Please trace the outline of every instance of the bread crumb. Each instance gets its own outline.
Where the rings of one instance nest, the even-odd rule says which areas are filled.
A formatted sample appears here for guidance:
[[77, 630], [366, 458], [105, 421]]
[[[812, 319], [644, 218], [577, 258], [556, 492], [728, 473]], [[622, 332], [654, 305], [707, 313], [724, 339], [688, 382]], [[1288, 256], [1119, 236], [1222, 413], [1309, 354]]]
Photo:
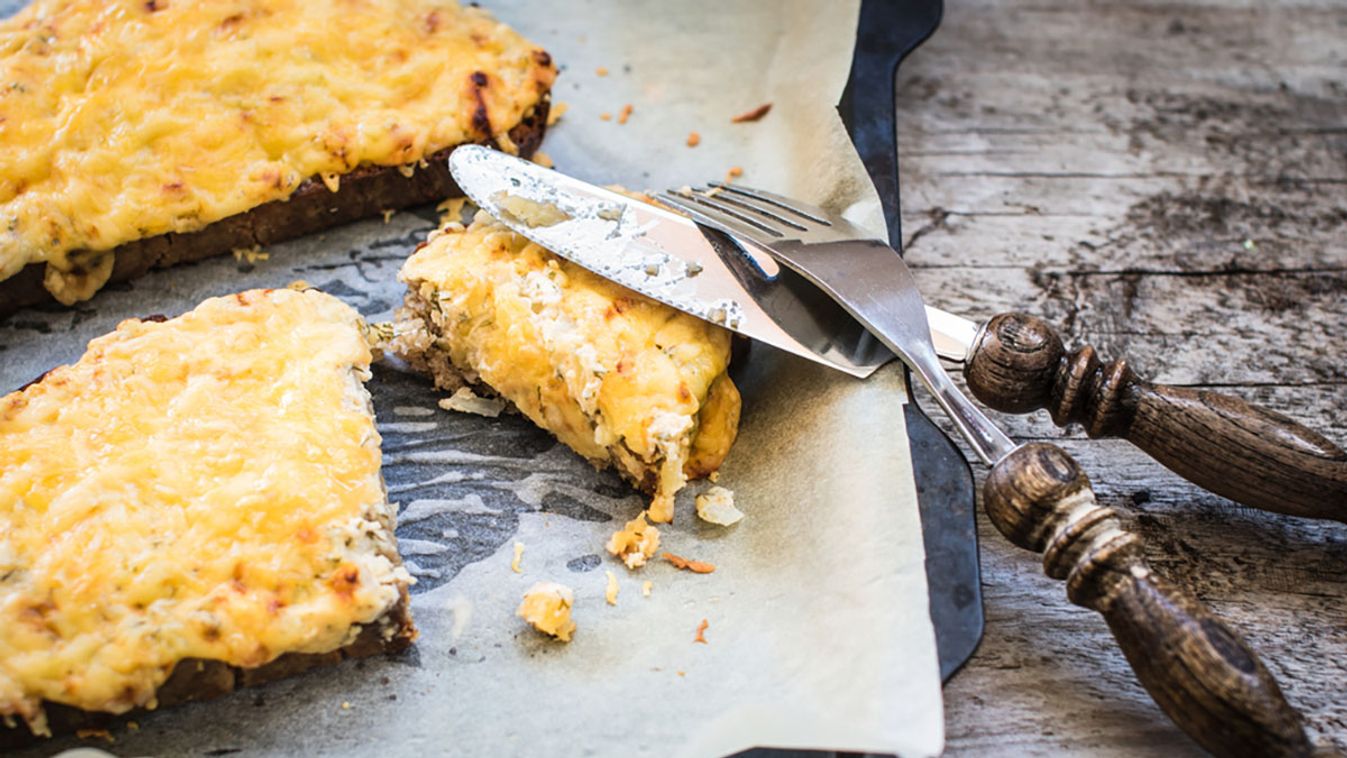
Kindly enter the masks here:
[[607, 582], [605, 593], [605, 599], [608, 604], [614, 606], [617, 604], [617, 600], [620, 590], [617, 578], [611, 570], [606, 570]]
[[709, 481], [713, 483], [717, 483], [720, 479], [720, 474], [719, 469], [710, 473], [707, 477]]
[[595, 72], [597, 76], [601, 77], [605, 77], [609, 74], [609, 70], [603, 66], [597, 67]]
[[617, 120], [619, 124], [626, 124], [633, 111], [633, 106], [630, 104], [624, 104], [619, 112]]
[[548, 168], [553, 168], [555, 164], [548, 154], [540, 150], [538, 150], [533, 153], [531, 160], [536, 164]]
[[695, 501], [696, 511], [699, 518], [706, 522], [723, 526], [731, 526], [744, 518], [744, 514], [735, 507], [733, 491], [717, 485], [710, 488], [696, 496]]
[[511, 570], [517, 574], [522, 574], [521, 563], [522, 556], [525, 548], [524, 543], [516, 541], [513, 545], [513, 558], [511, 562]]
[[396, 209], [386, 209], [382, 211], [383, 220], [384, 224], [390, 224], [392, 217], [396, 214]]
[[700, 144], [701, 138], [698, 132], [693, 131], [688, 134], [686, 141], [686, 145], [689, 147], [695, 147]]
[[736, 115], [731, 118], [732, 123], [756, 122], [768, 114], [772, 107], [772, 103], [768, 102], [758, 106], [750, 110]]
[[600, 114], [599, 118], [604, 121], [608, 121], [612, 120], [612, 114], [609, 112], [604, 112]]
[[709, 626], [709, 619], [703, 618], [696, 629], [696, 634], [694, 638], [694, 643], [709, 644], [704, 635]]
[[108, 729], [77, 729], [76, 736], [80, 739], [84, 740], [97, 738], [109, 743], [114, 743], [115, 739]]
[[548, 127], [554, 126], [568, 110], [569, 106], [566, 102], [554, 101], [550, 107], [546, 123]]
[[606, 546], [608, 552], [622, 560], [629, 569], [634, 569], [643, 565], [655, 554], [659, 544], [659, 530], [647, 522], [646, 513], [643, 512], [634, 519], [627, 522], [622, 529], [614, 533], [610, 538]]
[[653, 584], [651, 580], [647, 580], [643, 582], [641, 591], [644, 597], [650, 597], [652, 592]]
[[505, 407], [505, 401], [499, 398], [486, 398], [476, 395], [471, 388], [464, 386], [455, 391], [450, 397], [438, 400], [437, 405], [444, 410], [468, 413], [493, 418], [498, 417]]
[[529, 623], [540, 632], [568, 643], [577, 626], [570, 616], [574, 600], [573, 592], [569, 587], [551, 582], [537, 582], [525, 594], [521, 603], [517, 610], [517, 615]]
[[343, 701], [340, 706], [342, 710], [350, 710], [352, 706], [350, 702]]
[[729, 183], [743, 175], [743, 169], [739, 166], [733, 166], [726, 172], [725, 181]]
[[713, 564], [688, 559], [668, 552], [664, 552], [661, 557], [665, 560], [681, 570], [687, 570], [701, 574], [708, 574], [714, 572], [716, 568]]

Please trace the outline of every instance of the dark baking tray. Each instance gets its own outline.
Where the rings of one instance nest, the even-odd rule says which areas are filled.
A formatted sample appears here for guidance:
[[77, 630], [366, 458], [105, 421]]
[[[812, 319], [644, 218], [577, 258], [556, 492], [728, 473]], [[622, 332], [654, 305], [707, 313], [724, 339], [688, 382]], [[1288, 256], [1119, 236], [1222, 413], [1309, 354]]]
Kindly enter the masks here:
[[[975, 518], [975, 493], [970, 467], [959, 451], [914, 402], [910, 380], [907, 420], [924, 539], [931, 614], [936, 634], [942, 680], [947, 681], [971, 656], [981, 639], [984, 624]], [[896, 76], [900, 62], [935, 31], [942, 17], [943, 0], [863, 0], [850, 76], [839, 106], [840, 114], [881, 198], [891, 246], [902, 251], [900, 216], [896, 120], [897, 116]]]

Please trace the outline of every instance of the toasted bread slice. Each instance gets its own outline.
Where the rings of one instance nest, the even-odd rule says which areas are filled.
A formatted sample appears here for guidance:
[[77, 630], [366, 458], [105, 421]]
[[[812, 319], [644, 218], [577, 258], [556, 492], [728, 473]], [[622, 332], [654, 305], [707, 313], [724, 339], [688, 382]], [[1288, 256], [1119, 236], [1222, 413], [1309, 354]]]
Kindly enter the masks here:
[[653, 497], [649, 519], [665, 523], [673, 517], [673, 497], [689, 478], [709, 475], [720, 466], [736, 436], [741, 397], [727, 372], [731, 349], [730, 332], [639, 295], [559, 258], [480, 212], [469, 227], [450, 222], [438, 230], [409, 259], [399, 274], [409, 287], [392, 348], [447, 391], [469, 383], [482, 383], [515, 405], [522, 413], [595, 464], [612, 466]]
[[393, 532], [395, 514], [382, 488], [380, 440], [365, 387], [371, 355], [358, 314], [339, 301], [318, 291], [256, 290], [206, 301], [188, 314], [166, 321], [125, 320], [112, 334], [93, 340], [83, 358], [0, 400], [0, 715], [14, 727], [0, 729], [0, 746], [98, 720], [94, 714], [115, 714], [211, 695], [354, 655], [404, 649], [416, 637], [407, 608], [410, 576], [401, 565]]
[[14, 17], [0, 22], [0, 80], [6, 83], [0, 130], [0, 315], [53, 298], [67, 305], [89, 297], [107, 282], [129, 279], [153, 267], [269, 244], [384, 211], [443, 197], [455, 190], [443, 162], [449, 149], [474, 141], [529, 155], [541, 140], [555, 68], [549, 55], [480, 9], [424, 0], [371, 2], [256, 0], [228, 4], [94, 0], [36, 0]]

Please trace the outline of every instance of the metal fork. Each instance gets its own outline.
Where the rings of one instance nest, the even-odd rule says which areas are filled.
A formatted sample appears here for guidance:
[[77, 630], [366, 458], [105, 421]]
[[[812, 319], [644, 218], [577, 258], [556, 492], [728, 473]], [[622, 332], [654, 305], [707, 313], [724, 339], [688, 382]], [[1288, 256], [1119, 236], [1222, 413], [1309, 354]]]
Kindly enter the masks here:
[[1112, 509], [1098, 505], [1088, 479], [1071, 456], [1053, 444], [1016, 445], [957, 389], [940, 364], [931, 340], [924, 304], [907, 266], [892, 248], [834, 214], [767, 192], [717, 183], [709, 190], [660, 193], [659, 198], [705, 225], [723, 231], [742, 246], [753, 246], [821, 288], [906, 363], [930, 391], [980, 458], [993, 467], [983, 487], [983, 504], [992, 523], [1015, 545], [1044, 554], [1044, 572], [1066, 582], [1069, 600], [1102, 613], [1138, 679], [1161, 708], [1190, 736], [1215, 754], [1307, 755], [1311, 750], [1300, 719], [1256, 654], [1195, 598], [1153, 574], [1144, 559], [1139, 538], [1124, 529]]
[[983, 462], [993, 466], [1017, 446], [958, 389], [940, 363], [930, 335], [926, 309], [910, 271], [890, 246], [834, 213], [771, 193], [717, 182], [708, 190], [662, 192], [658, 199], [685, 212], [700, 223], [726, 233], [741, 244], [753, 245], [825, 291], [914, 371]]

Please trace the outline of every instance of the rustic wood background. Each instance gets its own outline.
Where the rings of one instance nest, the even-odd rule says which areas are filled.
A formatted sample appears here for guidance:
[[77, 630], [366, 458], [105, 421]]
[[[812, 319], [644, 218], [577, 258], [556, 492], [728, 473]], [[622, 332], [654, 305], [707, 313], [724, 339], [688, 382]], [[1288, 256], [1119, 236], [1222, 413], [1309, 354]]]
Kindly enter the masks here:
[[[1016, 308], [1051, 319], [1073, 343], [1091, 342], [1108, 358], [1125, 356], [1144, 377], [1178, 385], [1219, 389], [1263, 403], [1347, 444], [1347, 2], [1309, 0], [1257, 3], [1228, 0], [1093, 2], [1074, 0], [950, 0], [940, 31], [905, 64], [899, 74], [899, 133], [906, 253], [929, 300], [940, 307], [981, 317]], [[1003, 418], [1016, 438], [1061, 441], [1091, 475], [1103, 503], [1121, 508], [1128, 524], [1144, 536], [1151, 565], [1189, 588], [1245, 635], [1307, 718], [1312, 739], [1347, 751], [1347, 526], [1253, 512], [1197, 489], [1122, 442], [1086, 440], [1078, 428], [1065, 435], [1042, 415]], [[949, 753], [1034, 754], [1076, 752], [1172, 755], [1199, 752], [1140, 689], [1100, 617], [1067, 603], [1062, 585], [1043, 576], [1039, 559], [1013, 547], [979, 514], [987, 626], [981, 649], [945, 689]]]

